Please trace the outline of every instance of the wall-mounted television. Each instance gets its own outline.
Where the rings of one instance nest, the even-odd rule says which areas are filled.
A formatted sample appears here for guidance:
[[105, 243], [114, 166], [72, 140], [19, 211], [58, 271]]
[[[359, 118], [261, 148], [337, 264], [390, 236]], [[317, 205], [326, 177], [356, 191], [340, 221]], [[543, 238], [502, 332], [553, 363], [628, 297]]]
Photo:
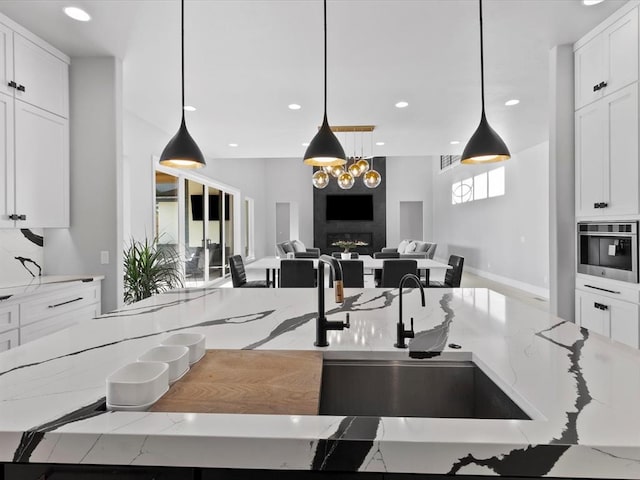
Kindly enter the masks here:
[[[203, 195], [190, 195], [192, 219], [194, 221], [202, 221], [204, 216], [204, 206]], [[220, 195], [209, 195], [209, 221], [220, 221]], [[229, 220], [229, 204], [231, 200], [229, 195], [225, 193], [225, 220]]]
[[326, 195], [326, 221], [374, 221], [373, 206], [373, 195], [369, 194], [368, 195], [356, 194], [350, 195], [345, 194], [341, 195]]

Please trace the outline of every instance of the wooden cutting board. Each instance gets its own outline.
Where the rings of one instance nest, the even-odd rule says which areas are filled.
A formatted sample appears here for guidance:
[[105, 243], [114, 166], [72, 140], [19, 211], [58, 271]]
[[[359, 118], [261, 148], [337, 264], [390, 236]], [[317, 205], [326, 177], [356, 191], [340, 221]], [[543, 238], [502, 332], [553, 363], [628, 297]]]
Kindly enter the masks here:
[[156, 412], [266, 414], [307, 415], [317, 415], [319, 410], [320, 390], [322, 371], [322, 352], [310, 351], [208, 350], [203, 358], [193, 366], [186, 375], [171, 386], [169, 390], [150, 410]]

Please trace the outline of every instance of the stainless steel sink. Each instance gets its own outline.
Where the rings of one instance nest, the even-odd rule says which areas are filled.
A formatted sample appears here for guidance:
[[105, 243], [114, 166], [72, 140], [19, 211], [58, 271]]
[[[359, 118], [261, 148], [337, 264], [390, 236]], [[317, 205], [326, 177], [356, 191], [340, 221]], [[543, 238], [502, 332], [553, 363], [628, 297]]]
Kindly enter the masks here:
[[490, 419], [517, 419], [530, 420], [529, 416], [515, 403], [476, 365], [470, 361], [429, 360], [425, 361], [389, 359], [332, 359], [324, 357], [320, 406], [320, 415], [461, 418]]

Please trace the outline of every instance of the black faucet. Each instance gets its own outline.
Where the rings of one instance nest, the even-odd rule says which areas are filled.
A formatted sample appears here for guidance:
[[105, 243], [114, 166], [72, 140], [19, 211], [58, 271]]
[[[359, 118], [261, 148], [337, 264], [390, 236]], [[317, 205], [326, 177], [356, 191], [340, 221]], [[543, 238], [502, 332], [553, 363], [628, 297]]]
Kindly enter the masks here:
[[408, 330], [404, 330], [402, 301], [403, 289], [404, 285], [408, 280], [412, 280], [417, 284], [420, 289], [421, 294], [422, 306], [425, 307], [425, 299], [424, 290], [419, 278], [414, 274], [408, 273], [401, 278], [399, 285], [399, 317], [397, 325], [397, 341], [393, 346], [397, 348], [407, 348], [405, 341], [406, 338], [414, 338], [415, 333], [413, 327], [413, 317], [411, 317], [411, 328]]
[[327, 255], [323, 255], [319, 257], [317, 281], [318, 289], [318, 314], [316, 324], [316, 340], [313, 345], [320, 347], [325, 347], [329, 345], [326, 334], [328, 330], [342, 330], [350, 327], [348, 312], [346, 322], [338, 321], [328, 321], [325, 316], [324, 279], [324, 263], [328, 264], [332, 270], [335, 281], [335, 299], [336, 303], [344, 303], [343, 280], [342, 269], [338, 261], [334, 258]]

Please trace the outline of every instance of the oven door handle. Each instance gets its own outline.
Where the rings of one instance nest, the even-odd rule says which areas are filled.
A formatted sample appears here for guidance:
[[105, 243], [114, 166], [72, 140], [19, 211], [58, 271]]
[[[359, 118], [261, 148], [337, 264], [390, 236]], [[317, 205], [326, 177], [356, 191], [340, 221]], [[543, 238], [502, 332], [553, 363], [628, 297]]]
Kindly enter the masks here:
[[614, 294], [621, 294], [621, 292], [619, 291], [615, 291], [600, 287], [593, 286], [591, 285], [585, 284], [584, 286], [589, 288], [598, 290], [603, 291]]

